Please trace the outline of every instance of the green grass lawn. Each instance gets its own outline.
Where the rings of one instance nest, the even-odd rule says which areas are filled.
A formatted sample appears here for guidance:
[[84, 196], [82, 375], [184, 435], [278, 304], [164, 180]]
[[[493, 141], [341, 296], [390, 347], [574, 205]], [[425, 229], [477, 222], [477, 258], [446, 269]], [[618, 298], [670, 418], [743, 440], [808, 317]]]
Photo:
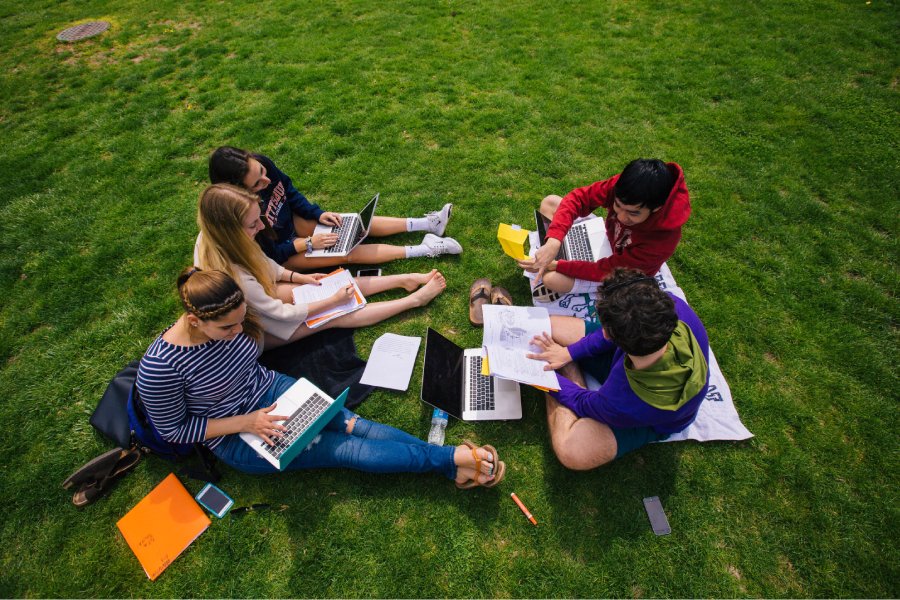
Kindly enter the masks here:
[[[418, 597], [899, 596], [898, 491], [898, 182], [898, 36], [900, 17], [896, 2], [449, 2], [187, 2], [0, 0], [0, 468], [0, 596], [181, 596]], [[461, 492], [440, 477], [378, 476], [338, 470], [258, 478], [227, 470], [220, 485], [241, 504], [270, 501], [284, 508], [216, 522], [154, 583], [148, 581], [114, 523], [172, 470], [167, 462], [150, 457], [98, 504], [77, 510], [59, 484], [75, 467], [110, 447], [87, 422], [110, 377], [178, 316], [173, 280], [192, 255], [197, 197], [206, 182], [206, 157], [224, 142], [271, 155], [307, 196], [333, 210], [348, 210], [379, 190], [383, 214], [417, 215], [451, 201], [456, 207], [448, 232], [466, 246], [462, 257], [387, 264], [386, 274], [439, 266], [449, 279], [448, 291], [432, 305], [355, 334], [361, 355], [385, 331], [422, 336], [431, 325], [467, 347], [480, 344], [480, 332], [467, 325], [466, 292], [474, 277], [489, 276], [526, 304], [528, 286], [494, 239], [498, 221], [528, 224], [540, 198], [611, 176], [639, 155], [681, 163], [695, 210], [670, 267], [707, 329], [743, 421], [757, 437], [745, 443], [657, 444], [591, 473], [566, 472], [549, 448], [542, 397], [529, 389], [522, 422], [480, 424], [451, 422], [448, 443], [468, 438], [497, 445], [510, 469], [499, 489]], [[420, 404], [418, 371], [407, 394], [377, 391], [359, 412], [424, 437], [429, 412]], [[76, 45], [56, 42], [57, 31], [94, 18], [112, 22], [109, 32]], [[660, 495], [673, 528], [672, 536], [657, 538], [650, 530], [640, 499]], [[541, 523], [532, 528], [507, 496], [518, 493]]]

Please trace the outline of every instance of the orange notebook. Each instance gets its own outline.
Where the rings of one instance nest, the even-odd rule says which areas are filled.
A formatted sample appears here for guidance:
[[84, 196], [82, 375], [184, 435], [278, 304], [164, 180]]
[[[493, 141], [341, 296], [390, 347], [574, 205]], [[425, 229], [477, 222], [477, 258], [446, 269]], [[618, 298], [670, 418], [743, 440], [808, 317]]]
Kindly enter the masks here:
[[172, 472], [116, 524], [150, 579], [154, 580], [202, 533], [208, 528], [211, 522], [204, 511]]

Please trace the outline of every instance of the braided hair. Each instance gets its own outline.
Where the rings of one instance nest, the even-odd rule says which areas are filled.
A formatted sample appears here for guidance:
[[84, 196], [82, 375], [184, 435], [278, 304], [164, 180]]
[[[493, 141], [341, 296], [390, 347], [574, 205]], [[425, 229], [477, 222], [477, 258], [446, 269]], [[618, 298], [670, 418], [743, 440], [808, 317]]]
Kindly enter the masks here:
[[[233, 278], [224, 272], [215, 270], [203, 270], [193, 267], [184, 269], [178, 277], [177, 286], [179, 297], [186, 313], [192, 314], [203, 321], [216, 321], [241, 306], [244, 302], [244, 294]], [[262, 330], [249, 310], [243, 324], [244, 331], [258, 340]]]

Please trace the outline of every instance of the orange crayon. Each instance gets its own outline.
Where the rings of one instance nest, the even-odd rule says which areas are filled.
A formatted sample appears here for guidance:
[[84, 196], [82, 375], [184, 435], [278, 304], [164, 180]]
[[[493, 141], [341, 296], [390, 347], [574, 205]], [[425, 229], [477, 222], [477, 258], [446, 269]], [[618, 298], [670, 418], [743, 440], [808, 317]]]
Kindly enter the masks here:
[[537, 526], [537, 521], [522, 502], [518, 498], [515, 493], [511, 493], [511, 497], [526, 517], [533, 525]]

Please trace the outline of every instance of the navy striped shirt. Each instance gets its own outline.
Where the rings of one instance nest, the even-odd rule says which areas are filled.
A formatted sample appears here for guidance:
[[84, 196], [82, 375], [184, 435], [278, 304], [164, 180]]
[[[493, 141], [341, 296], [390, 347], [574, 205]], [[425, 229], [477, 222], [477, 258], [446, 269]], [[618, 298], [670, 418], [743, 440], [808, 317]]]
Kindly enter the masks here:
[[[211, 341], [195, 346], [178, 346], [165, 341], [161, 335], [151, 344], [140, 363], [137, 378], [137, 388], [146, 413], [163, 438], [170, 442], [183, 443], [203, 442], [205, 437], [208, 419], [234, 416], [251, 412], [259, 399], [274, 381], [276, 373], [263, 367], [257, 362], [258, 346], [255, 340], [242, 332], [231, 341]], [[219, 444], [224, 437], [217, 437], [204, 442], [211, 448]]]

